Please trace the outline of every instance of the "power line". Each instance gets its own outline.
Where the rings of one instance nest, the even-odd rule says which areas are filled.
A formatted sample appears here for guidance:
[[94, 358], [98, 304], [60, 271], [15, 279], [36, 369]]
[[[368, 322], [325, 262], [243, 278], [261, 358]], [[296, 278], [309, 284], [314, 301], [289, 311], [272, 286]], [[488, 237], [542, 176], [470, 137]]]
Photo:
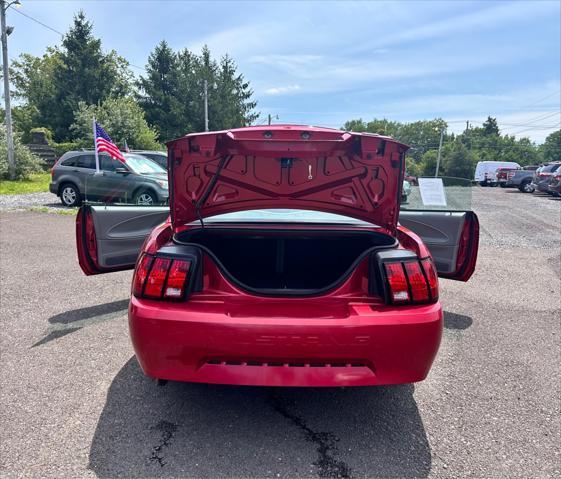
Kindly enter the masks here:
[[560, 94], [561, 92], [558, 90], [557, 90], [552, 93], [545, 96], [535, 101], [536, 102], [521, 108], [526, 108], [531, 107], [538, 104], [547, 99], [551, 98]]
[[[35, 18], [30, 15], [23, 12], [11, 6], [10, 8], [15, 12], [27, 18], [49, 30], [54, 32], [58, 34], [62, 37], [64, 37], [63, 33]], [[145, 72], [145, 68], [134, 64], [129, 63], [129, 66], [137, 69]]]
[[14, 8], [15, 7], [11, 6], [9, 7], [15, 12], [31, 20], [47, 29], [52, 31], [58, 34], [62, 37], [64, 37], [63, 33], [48, 25], [23, 12]]

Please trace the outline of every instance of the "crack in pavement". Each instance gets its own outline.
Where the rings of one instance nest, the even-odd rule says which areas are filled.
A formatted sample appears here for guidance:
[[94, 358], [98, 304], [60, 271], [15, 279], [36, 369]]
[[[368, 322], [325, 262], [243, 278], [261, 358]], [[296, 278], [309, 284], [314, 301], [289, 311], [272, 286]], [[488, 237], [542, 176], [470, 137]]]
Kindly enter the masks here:
[[350, 479], [352, 476], [352, 469], [343, 461], [334, 458], [338, 453], [337, 443], [340, 439], [330, 432], [317, 432], [313, 430], [307, 425], [303, 419], [288, 411], [286, 404], [282, 399], [274, 395], [270, 395], [269, 401], [274, 410], [290, 421], [300, 429], [302, 430], [307, 440], [317, 445], [318, 459], [313, 463], [318, 469], [318, 474], [321, 479]]
[[153, 447], [151, 456], [148, 460], [156, 462], [163, 468], [166, 464], [164, 460], [163, 450], [170, 446], [172, 437], [177, 430], [179, 425], [163, 420], [155, 426], [151, 427], [151, 430], [155, 430], [161, 432], [161, 437], [160, 441], [157, 445]]

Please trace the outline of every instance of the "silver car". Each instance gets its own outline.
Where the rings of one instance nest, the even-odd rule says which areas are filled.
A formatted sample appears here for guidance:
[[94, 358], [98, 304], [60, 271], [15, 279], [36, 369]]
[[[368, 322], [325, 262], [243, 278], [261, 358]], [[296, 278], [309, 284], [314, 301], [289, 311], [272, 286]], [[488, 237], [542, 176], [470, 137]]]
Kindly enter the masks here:
[[51, 170], [52, 179], [49, 188], [51, 192], [57, 195], [65, 206], [78, 206], [84, 200], [93, 201], [134, 203], [140, 205], [148, 205], [165, 204], [168, 200], [169, 196], [167, 171], [153, 161], [139, 154], [124, 153], [125, 164], [113, 159], [104, 153], [99, 155], [100, 167], [100, 172], [96, 174], [95, 156], [93, 151], [71, 151], [64, 154], [57, 162]]

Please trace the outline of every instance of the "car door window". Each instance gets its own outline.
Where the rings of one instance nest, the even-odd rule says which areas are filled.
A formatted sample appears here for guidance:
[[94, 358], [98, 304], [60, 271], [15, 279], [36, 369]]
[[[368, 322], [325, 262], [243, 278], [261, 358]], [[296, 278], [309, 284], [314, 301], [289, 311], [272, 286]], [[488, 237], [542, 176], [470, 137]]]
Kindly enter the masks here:
[[405, 184], [402, 190], [401, 206], [401, 210], [422, 211], [471, 211], [472, 207], [472, 197], [473, 183], [470, 179], [454, 177], [441, 176], [436, 178], [432, 177], [421, 177], [417, 178], [414, 184], [409, 183]]
[[122, 163], [118, 161], [113, 159], [107, 155], [100, 155], [100, 169], [106, 172], [115, 172], [117, 168], [126, 168], [126, 166]]
[[76, 166], [80, 168], [91, 169], [95, 169], [95, 157], [92, 153], [91, 155], [81, 155], [77, 157], [76, 162]]

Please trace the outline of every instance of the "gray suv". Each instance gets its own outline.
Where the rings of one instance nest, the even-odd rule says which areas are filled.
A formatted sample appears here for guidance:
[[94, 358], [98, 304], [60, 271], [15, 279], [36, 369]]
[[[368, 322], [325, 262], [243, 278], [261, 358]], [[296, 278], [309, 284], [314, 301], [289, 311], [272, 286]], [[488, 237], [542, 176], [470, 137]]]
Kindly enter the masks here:
[[153, 205], [167, 203], [169, 196], [167, 171], [153, 161], [138, 154], [124, 153], [126, 164], [113, 159], [104, 153], [99, 154], [100, 168], [100, 173], [96, 174], [95, 163], [95, 156], [93, 151], [71, 151], [64, 154], [54, 166], [51, 172], [52, 179], [49, 188], [51, 192], [59, 196], [64, 206], [77, 206], [84, 200], [111, 202], [119, 202], [132, 203], [140, 205]]

